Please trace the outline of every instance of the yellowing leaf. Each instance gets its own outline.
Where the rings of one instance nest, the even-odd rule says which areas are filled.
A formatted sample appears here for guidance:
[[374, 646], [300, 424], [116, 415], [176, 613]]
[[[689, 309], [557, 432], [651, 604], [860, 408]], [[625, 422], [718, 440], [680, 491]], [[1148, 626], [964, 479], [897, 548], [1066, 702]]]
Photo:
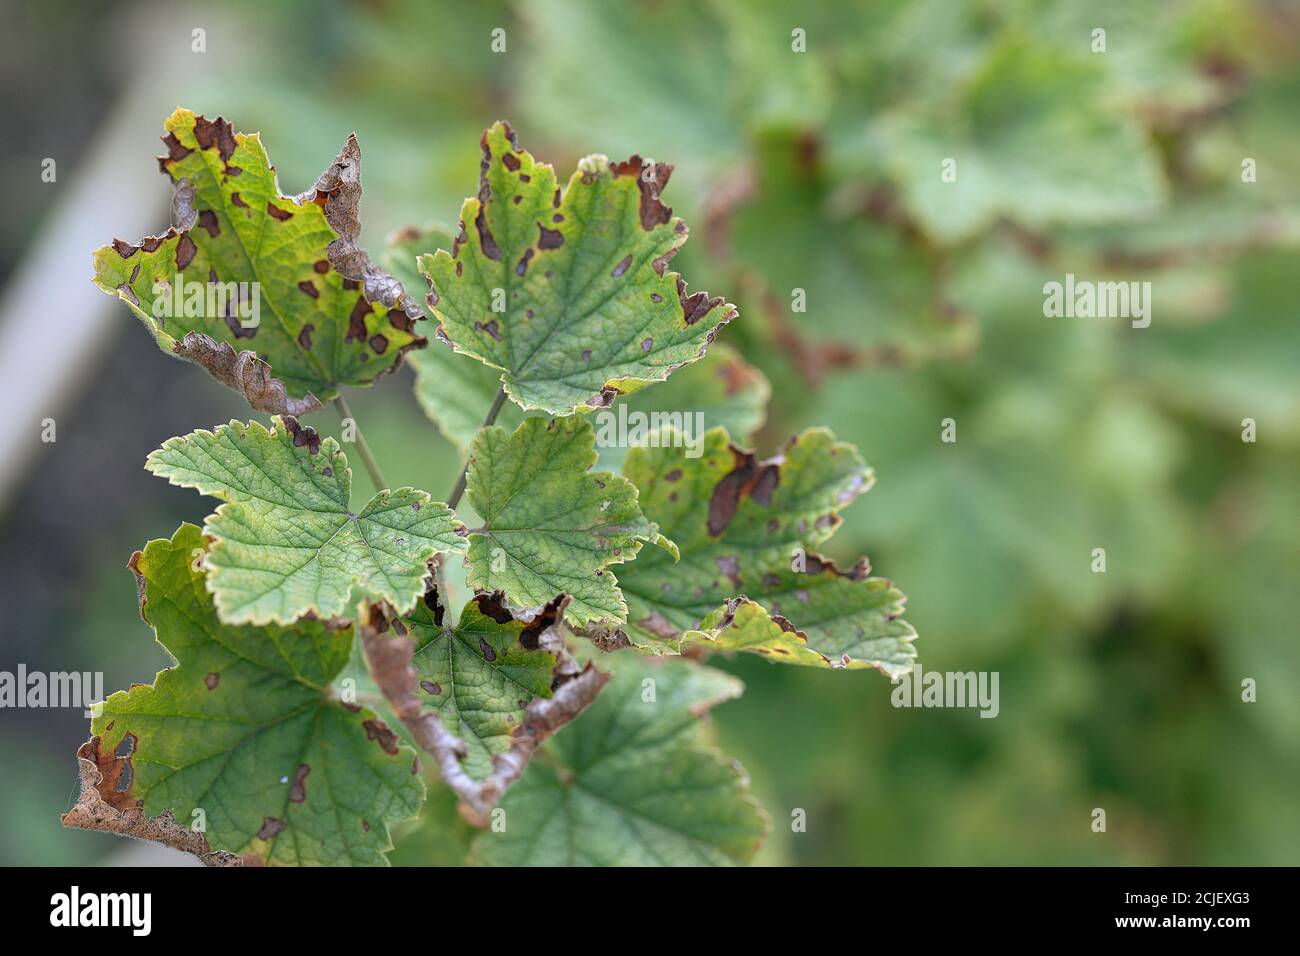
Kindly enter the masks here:
[[483, 168], [478, 196], [464, 202], [459, 232], [450, 250], [420, 257], [419, 266], [434, 288], [427, 300], [440, 324], [440, 331], [457, 349], [498, 370], [507, 394], [524, 409], [539, 408], [558, 416], [610, 405], [616, 397], [668, 378], [674, 369], [700, 358], [719, 327], [734, 318], [736, 308], [704, 292], [688, 293], [683, 279], [666, 266], [687, 237], [687, 228], [659, 198], [673, 167], [646, 163], [639, 156], [614, 164], [599, 154], [585, 158], [563, 189], [551, 168], [520, 149], [509, 126], [498, 122], [482, 136]]
[[204, 366], [220, 381], [242, 392], [259, 412], [301, 414], [336, 396], [340, 385], [366, 385], [397, 366], [403, 353], [426, 343], [413, 329], [417, 314], [398, 282], [372, 265], [359, 246], [360, 151], [353, 137], [312, 189], [297, 197], [283, 196], [258, 134], [239, 134], [223, 119], [212, 121], [180, 108], [166, 122], [168, 154], [158, 158], [161, 169], [176, 185], [172, 228], [159, 237], [146, 237], [136, 245], [118, 239], [94, 252], [95, 284], [126, 302], [166, 351]]

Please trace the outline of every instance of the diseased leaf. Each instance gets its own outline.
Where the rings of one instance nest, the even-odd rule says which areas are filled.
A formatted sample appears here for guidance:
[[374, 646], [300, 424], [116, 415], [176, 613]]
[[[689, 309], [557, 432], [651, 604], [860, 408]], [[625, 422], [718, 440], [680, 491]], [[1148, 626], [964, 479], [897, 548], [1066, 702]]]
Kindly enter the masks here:
[[[435, 591], [424, 598], [432, 619], [417, 623], [414, 642], [409, 628], [385, 604], [363, 603], [359, 608], [362, 649], [376, 686], [417, 744], [434, 759], [444, 782], [457, 796], [462, 817], [477, 826], [488, 826], [501, 795], [520, 778], [536, 751], [549, 737], [584, 712], [610, 678], [590, 661], [583, 667], [572, 657], [560, 626], [569, 597], [560, 595], [541, 607], [513, 611], [505, 606], [503, 594], [478, 594], [464, 612], [459, 633], [449, 627], [440, 637], [442, 610]], [[456, 644], [477, 638], [480, 657], [489, 663], [500, 661], [497, 672], [461, 657]], [[445, 721], [470, 731], [474, 745], [454, 733]], [[416, 641], [428, 655], [423, 664], [416, 660]], [[513, 653], [514, 642], [525, 652], [542, 651], [544, 655]], [[495, 678], [505, 675], [515, 686], [503, 686]], [[477, 712], [464, 710], [466, 704], [485, 708]], [[436, 699], [434, 708], [425, 708], [430, 696]]]
[[520, 149], [509, 126], [499, 122], [484, 133], [480, 193], [463, 204], [459, 234], [450, 249], [421, 257], [418, 264], [433, 288], [428, 301], [444, 334], [457, 349], [502, 372], [501, 380], [509, 396], [522, 407], [566, 416], [580, 409], [608, 407], [616, 397], [666, 379], [672, 371], [701, 357], [719, 327], [734, 318], [736, 308], [704, 292], [688, 293], [683, 279], [666, 266], [686, 238], [688, 229], [659, 198], [673, 167], [645, 162], [638, 155], [617, 164], [598, 154], [584, 158], [563, 190], [551, 168]]
[[685, 642], [705, 642], [722, 649], [751, 651], [782, 662], [841, 667], [875, 667], [892, 677], [910, 670], [915, 632], [900, 618], [905, 598], [888, 581], [871, 577], [865, 560], [846, 573], [811, 550], [831, 536], [842, 520], [838, 512], [870, 487], [875, 477], [852, 446], [836, 441], [826, 429], [809, 429], [766, 462], [731, 444], [722, 428], [707, 433], [702, 456], [691, 459], [679, 448], [633, 449], [623, 472], [638, 488], [643, 509], [678, 546], [681, 557], [675, 564], [658, 552], [648, 552], [623, 572], [621, 583], [627, 600], [629, 624], [620, 631], [593, 635], [606, 647], [631, 643], [653, 653], [677, 653]]
[[461, 763], [467, 775], [478, 781], [492, 773], [492, 757], [509, 749], [511, 737], [524, 717], [527, 706], [535, 697], [551, 697], [558, 657], [538, 644], [539, 633], [556, 621], [555, 606], [528, 623], [515, 617], [491, 594], [480, 594], [466, 604], [455, 627], [444, 628], [433, 591], [404, 620], [415, 642], [414, 665], [418, 675], [421, 694], [428, 706], [436, 711], [444, 728], [465, 743], [467, 752]]
[[167, 154], [158, 158], [161, 170], [176, 184], [172, 227], [162, 236], [145, 238], [136, 246], [118, 239], [94, 252], [95, 283], [104, 291], [118, 296], [140, 317], [162, 349], [206, 367], [217, 379], [243, 393], [257, 411], [302, 414], [333, 398], [341, 385], [366, 385], [397, 366], [403, 353], [426, 343], [413, 329], [418, 314], [396, 280], [373, 265], [355, 242], [359, 233], [360, 151], [353, 136], [313, 188], [297, 197], [283, 196], [258, 134], [239, 134], [223, 119], [212, 121], [179, 108], [165, 123]]
[[378, 492], [357, 514], [350, 511], [351, 469], [333, 437], [321, 440], [315, 431], [290, 417], [276, 418], [270, 430], [256, 421], [245, 424], [237, 421], [169, 440], [147, 458], [146, 469], [180, 487], [189, 487], [225, 501], [207, 521], [203, 530], [217, 541], [205, 559], [209, 572], [207, 580], [222, 620], [234, 624], [290, 623], [309, 611], [332, 617], [343, 613], [354, 587], [371, 600], [387, 600], [401, 612], [409, 611], [425, 590], [428, 560], [436, 553], [465, 551], [464, 528], [445, 505], [432, 502], [429, 494], [409, 487]]
[[744, 597], [733, 598], [705, 616], [698, 628], [683, 637], [683, 643], [696, 642], [722, 650], [741, 650], [756, 653], [784, 663], [851, 668], [875, 667], [892, 680], [911, 671], [916, 657], [914, 628], [901, 618], [906, 598], [887, 580], [869, 576], [870, 569], [865, 559], [848, 571], [841, 571], [833, 563], [814, 555], [808, 555], [806, 572], [791, 571], [788, 567], [765, 574], [758, 587], [750, 592], [757, 601]]
[[526, 419], [512, 434], [497, 426], [481, 429], [471, 449], [467, 488], [468, 499], [484, 523], [469, 533], [468, 584], [481, 591], [501, 591], [515, 607], [541, 606], [562, 592], [572, 597], [565, 619], [575, 623], [599, 622], [616, 623], [625, 619], [626, 605], [609, 566], [631, 560], [647, 540], [671, 548], [638, 507], [636, 489], [628, 480], [605, 472], [589, 473], [596, 460], [593, 428], [584, 418]]
[[210, 847], [272, 864], [381, 865], [390, 846], [387, 824], [416, 816], [424, 796], [424, 785], [415, 770], [415, 756], [372, 711], [331, 699], [329, 684], [348, 661], [353, 635], [351, 622], [310, 618], [288, 627], [230, 626], [219, 621], [196, 557], [204, 554], [205, 542], [199, 527], [184, 523], [170, 540], [154, 540], [131, 559], [141, 592], [141, 612], [177, 665], [161, 672], [154, 683], [111, 695], [91, 724], [99, 755], [116, 754], [117, 803], [140, 805], [148, 818], [167, 812], [188, 825], [201, 809]]
[[744, 688], [738, 680], [719, 671], [682, 660], [666, 663], [625, 655], [617, 659], [615, 676], [581, 719], [549, 740], [521, 779], [501, 800], [508, 824], [502, 832], [484, 831], [473, 844], [471, 860], [482, 864], [508, 866], [613, 865], [723, 865], [747, 863], [753, 858], [769, 827], [766, 816], [749, 793], [746, 771], [705, 744], [700, 720], [713, 705], [738, 696]]

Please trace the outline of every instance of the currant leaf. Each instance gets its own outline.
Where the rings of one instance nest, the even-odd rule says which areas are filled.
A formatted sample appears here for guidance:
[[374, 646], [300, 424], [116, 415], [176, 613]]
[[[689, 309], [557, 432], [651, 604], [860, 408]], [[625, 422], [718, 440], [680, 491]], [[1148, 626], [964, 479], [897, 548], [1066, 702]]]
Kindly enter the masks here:
[[562, 592], [572, 597], [565, 619], [575, 623], [624, 621], [627, 607], [609, 566], [634, 559], [644, 542], [654, 541], [670, 551], [672, 546], [645, 517], [638, 504], [636, 488], [627, 479], [604, 472], [588, 472], [597, 459], [592, 426], [584, 418], [526, 419], [512, 434], [497, 426], [481, 429], [471, 448], [466, 496], [484, 523], [469, 533], [468, 584], [481, 591], [502, 591], [514, 607], [541, 606]]
[[397, 281], [373, 265], [355, 242], [359, 233], [360, 151], [353, 136], [313, 188], [298, 197], [283, 196], [258, 134], [237, 133], [224, 119], [211, 120], [179, 108], [165, 123], [167, 154], [158, 158], [161, 170], [176, 184], [172, 226], [165, 234], [132, 244], [119, 239], [94, 251], [95, 284], [105, 292], [121, 298], [143, 322], [163, 350], [201, 365], [219, 380], [244, 394], [257, 411], [303, 415], [334, 397], [342, 385], [366, 385], [398, 365], [404, 352], [427, 343], [413, 328], [419, 314]]
[[289, 417], [275, 418], [269, 430], [258, 422], [234, 422], [169, 440], [147, 458], [145, 469], [176, 484], [224, 500], [203, 528], [216, 542], [205, 558], [209, 584], [222, 620], [232, 624], [289, 623], [309, 612], [332, 617], [343, 613], [355, 588], [370, 600], [386, 600], [400, 612], [409, 611], [425, 590], [429, 559], [439, 553], [465, 551], [464, 527], [444, 504], [432, 502], [429, 494], [409, 487], [377, 492], [358, 513], [351, 510], [351, 471], [338, 443]]
[[630, 643], [652, 653], [679, 653], [685, 643], [703, 642], [721, 649], [750, 651], [780, 662], [837, 667], [874, 667], [893, 677], [910, 670], [915, 654], [913, 628], [901, 619], [905, 598], [889, 581], [871, 576], [865, 560], [846, 572], [813, 551], [843, 522], [838, 512], [870, 487], [875, 477], [852, 446], [836, 441], [827, 429], [805, 430], [768, 461], [732, 444], [723, 428], [707, 433], [701, 456], [692, 459], [678, 447], [633, 448], [623, 472], [637, 487], [642, 508], [678, 546], [681, 560], [674, 563], [658, 552], [648, 552], [623, 572], [621, 582], [629, 608], [627, 627], [593, 635], [606, 647]]
[[183, 524], [172, 538], [152, 541], [130, 562], [139, 584], [142, 614], [177, 664], [159, 674], [154, 683], [111, 695], [92, 721], [92, 748], [102, 760], [113, 753], [116, 805], [138, 805], [149, 818], [169, 811], [178, 822], [202, 819], [210, 848], [270, 864], [382, 865], [391, 846], [387, 825], [415, 816], [424, 798], [424, 784], [414, 770], [415, 756], [372, 711], [332, 699], [330, 684], [349, 660], [353, 638], [352, 622], [311, 618], [287, 627], [234, 626], [221, 622], [205, 585], [202, 560], [208, 544], [198, 526]]
[[703, 356], [718, 328], [736, 316], [735, 307], [703, 292], [688, 293], [683, 278], [665, 267], [686, 239], [688, 229], [659, 198], [673, 167], [645, 162], [638, 156], [615, 164], [599, 154], [583, 159], [566, 187], [560, 188], [554, 170], [520, 149], [508, 124], [498, 123], [485, 132], [479, 196], [465, 200], [459, 232], [450, 249], [421, 257], [418, 265], [433, 287], [426, 299], [440, 323], [440, 333], [459, 350], [498, 370], [507, 394], [524, 409], [541, 409], [556, 416], [610, 405], [617, 397], [666, 379], [676, 369]]
[[707, 745], [700, 720], [712, 706], [740, 695], [744, 686], [733, 676], [683, 660], [656, 662], [628, 654], [618, 659], [615, 675], [581, 719], [550, 739], [519, 781], [501, 800], [508, 824], [501, 832], [485, 831], [474, 842], [470, 858], [481, 864], [506, 866], [637, 865], [732, 865], [750, 862], [770, 827], [765, 813], [748, 792], [748, 777], [742, 767]]

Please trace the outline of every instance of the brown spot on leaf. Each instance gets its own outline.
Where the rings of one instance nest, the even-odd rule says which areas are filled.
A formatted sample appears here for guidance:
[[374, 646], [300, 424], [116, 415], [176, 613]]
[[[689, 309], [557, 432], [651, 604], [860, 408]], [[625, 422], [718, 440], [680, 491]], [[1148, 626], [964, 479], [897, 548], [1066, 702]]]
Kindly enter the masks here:
[[296, 769], [293, 776], [288, 799], [292, 802], [299, 803], [303, 803], [306, 798], [305, 781], [312, 768], [307, 764], [299, 764]]
[[534, 254], [533, 248], [527, 248], [517, 264], [515, 269], [516, 275], [521, 277], [525, 275], [527, 270], [528, 264]]
[[489, 662], [495, 661], [497, 656], [496, 652], [484, 638], [479, 638], [479, 646], [485, 660]]
[[373, 311], [373, 305], [366, 300], [364, 296], [360, 296], [350, 313], [348, 330], [345, 336], [345, 343], [364, 340], [366, 336], [366, 328], [365, 317]]
[[506, 624], [515, 619], [505, 604], [503, 592], [498, 591], [490, 593], [480, 593], [475, 596], [475, 600], [479, 607], [481, 613], [490, 618], [498, 624]]
[[476, 331], [485, 332], [497, 341], [502, 341], [497, 320], [493, 319], [485, 323], [476, 321], [474, 325]]
[[617, 264], [611, 272], [611, 276], [617, 278], [622, 276], [630, 266], [632, 262], [632, 257], [630, 253]]
[[639, 205], [639, 218], [641, 226], [644, 230], [649, 231], [671, 219], [672, 209], [660, 202], [660, 193], [667, 184], [673, 170], [673, 165], [662, 163], [646, 164], [639, 155], [634, 155], [626, 161], [610, 165], [614, 176], [632, 175], [636, 177], [637, 186], [640, 194]]
[[303, 280], [297, 284], [298, 289], [313, 298], [319, 298], [319, 292], [314, 283], [310, 280]]
[[602, 388], [600, 393], [588, 399], [584, 404], [590, 407], [599, 409], [611, 407], [614, 402], [621, 393], [616, 387], [607, 385]]
[[518, 171], [521, 165], [519, 159], [512, 154], [508, 152], [503, 154], [501, 158], [504, 166], [509, 170], [513, 172]]
[[496, 261], [500, 261], [502, 257], [501, 251], [486, 222], [485, 214], [486, 204], [481, 204], [475, 220], [475, 225], [479, 236], [481, 248], [487, 257]]
[[315, 455], [319, 452], [320, 440], [318, 433], [313, 427], [301, 425], [293, 415], [287, 415], [282, 418], [286, 429], [292, 436], [292, 444], [296, 447], [308, 447], [310, 455]]
[[742, 450], [733, 445], [731, 449], [734, 462], [733, 470], [723, 477], [714, 488], [709, 505], [708, 534], [714, 537], [720, 535], [730, 523], [742, 499], [747, 496], [762, 505], [770, 504], [771, 494], [780, 481], [780, 461], [760, 462], [753, 453]]
[[430, 695], [437, 696], [441, 695], [442, 689], [438, 683], [428, 680], [421, 680], [420, 685], [423, 690]]
[[258, 326], [243, 326], [237, 317], [232, 314], [228, 314], [223, 317], [226, 324], [236, 339], [247, 338], [251, 339], [256, 336], [258, 330]]
[[204, 116], [200, 115], [195, 118], [194, 134], [199, 147], [203, 149], [209, 149], [215, 146], [223, 162], [228, 161], [237, 147], [232, 125], [220, 117], [212, 121], [207, 120]]
[[330, 268], [327, 260], [323, 259], [314, 262], [313, 267], [314, 271], [319, 274], [327, 274]]
[[176, 162], [188, 156], [193, 150], [181, 144], [173, 132], [169, 132], [167, 136], [161, 138], [168, 151], [167, 155], [157, 157], [161, 171], [167, 172], [167, 164]]
[[266, 816], [257, 834], [258, 838], [264, 840], [270, 840], [286, 829], [287, 825], [283, 820], [270, 816]]
[[204, 684], [209, 691], [216, 689], [220, 681], [220, 674], [216, 672], [209, 672], [204, 679]]
[[245, 209], [249, 208], [246, 202], [243, 201], [240, 192], [234, 191], [231, 195], [231, 202], [234, 206]]
[[[559, 248], [564, 245], [565, 240], [564, 236], [560, 231], [548, 229], [538, 222], [539, 235], [538, 244], [539, 249], [548, 250]], [[558, 215], [555, 219], [559, 220], [564, 217]]]
[[312, 345], [311, 336], [314, 330], [314, 325], [311, 323], [306, 323], [302, 328], [298, 334], [297, 339], [299, 346], [305, 350], [310, 350]]
[[369, 340], [369, 344], [372, 350], [377, 354], [383, 354], [386, 350], [389, 343], [387, 338], [381, 334], [374, 334]]
[[293, 213], [282, 209], [268, 201], [267, 206], [267, 213], [273, 218], [279, 221], [285, 221], [292, 218]]
[[678, 275], [677, 282], [677, 290], [686, 326], [695, 324], [723, 301], [719, 296], [710, 297], [707, 292], [701, 291], [687, 295], [685, 281]]
[[197, 252], [197, 247], [187, 232], [181, 236], [176, 248], [176, 266], [178, 271], [183, 271], [192, 261]]
[[382, 749], [390, 755], [397, 755], [399, 744], [397, 736], [387, 725], [384, 721], [378, 718], [364, 720], [363, 725], [366, 732], [368, 739], [377, 741]]
[[641, 347], [643, 351], [648, 353], [653, 348], [653, 338], [648, 337], [641, 342]]
[[211, 238], [215, 238], [220, 234], [220, 228], [215, 214], [211, 209], [206, 209], [199, 212], [197, 220], [199, 226], [206, 230]]

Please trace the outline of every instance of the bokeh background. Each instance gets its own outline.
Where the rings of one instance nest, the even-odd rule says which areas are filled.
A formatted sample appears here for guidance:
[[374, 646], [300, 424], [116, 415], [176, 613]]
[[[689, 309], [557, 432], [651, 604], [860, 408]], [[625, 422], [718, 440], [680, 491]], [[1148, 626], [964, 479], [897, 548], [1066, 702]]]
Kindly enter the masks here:
[[[144, 474], [143, 457], [169, 436], [249, 414], [241, 399], [156, 348], [127, 310], [89, 286], [91, 248], [164, 228], [169, 187], [152, 162], [163, 118], [179, 104], [263, 133], [285, 193], [306, 188], [354, 129], [364, 150], [364, 234], [373, 249], [398, 227], [452, 222], [476, 183], [481, 129], [507, 117], [527, 148], [565, 174], [584, 153], [643, 154], [677, 166], [666, 197], [693, 229], [673, 267], [742, 310], [722, 335], [775, 384], [762, 450], [816, 423], [857, 444], [878, 477], [826, 550], [843, 561], [865, 554], [906, 592], [925, 669], [1000, 671], [1001, 712], [892, 709], [883, 677], [776, 667], [755, 658], [716, 662], [747, 681], [747, 695], [714, 711], [718, 744], [744, 763], [777, 825], [760, 861], [777, 864], [1292, 864], [1300, 862], [1300, 119], [1300, 6], [1280, 0], [1190, 0], [1174, 3], [923, 0], [787, 4], [773, 0], [232, 2], [209, 6], [2, 1], [0, 267], [0, 490], [0, 669], [104, 671], [106, 691], [149, 679], [167, 660], [139, 619], [126, 559], [135, 548], [207, 513], [208, 501]], [[75, 796], [75, 749], [88, 732], [80, 710], [0, 710], [0, 863], [132, 862], [138, 847], [57, 825]], [[412, 400], [410, 369], [349, 397], [392, 481], [448, 489], [459, 464]], [[1153, 322], [1044, 318], [1042, 284], [1065, 275], [1153, 283]], [[424, 822], [401, 836], [396, 862], [457, 863], [467, 837], [436, 785]], [[957, 159], [958, 183], [940, 183], [942, 158]], [[789, 833], [793, 807], [807, 810], [807, 833]], [[940, 442], [941, 420], [957, 421], [958, 442]], [[57, 442], [39, 441], [44, 417], [57, 420]], [[1107, 810], [1107, 833], [1091, 832], [1094, 807]], [[1107, 549], [1107, 573], [1090, 570], [1095, 547]], [[1257, 681], [1258, 702], [1241, 701], [1242, 679]], [[40, 181], [44, 158], [57, 160], [56, 182]], [[1256, 420], [1258, 441], [1242, 442], [1242, 419]], [[805, 289], [807, 312], [791, 311], [792, 290]], [[794, 29], [806, 31], [806, 53], [791, 51]], [[506, 52], [489, 48], [496, 28], [505, 29]], [[1256, 181], [1242, 182], [1243, 159], [1255, 160]]]

